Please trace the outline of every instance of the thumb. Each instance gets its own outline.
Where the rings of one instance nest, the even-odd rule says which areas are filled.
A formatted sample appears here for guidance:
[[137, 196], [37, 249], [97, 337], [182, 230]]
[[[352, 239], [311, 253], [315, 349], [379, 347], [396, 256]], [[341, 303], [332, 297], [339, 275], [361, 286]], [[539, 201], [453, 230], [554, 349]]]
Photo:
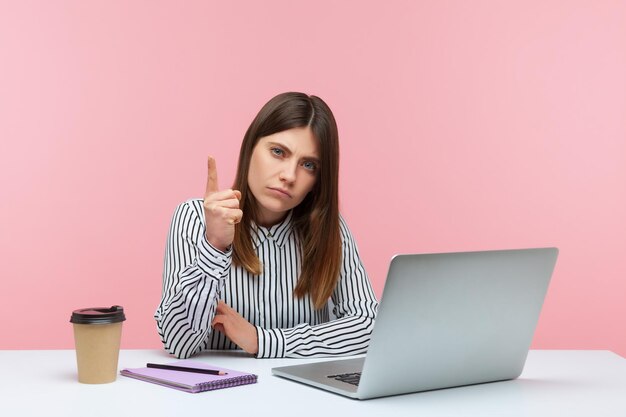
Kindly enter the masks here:
[[212, 327], [222, 326], [222, 329], [225, 321], [225, 317], [222, 315], [216, 315], [213, 320], [211, 324]]

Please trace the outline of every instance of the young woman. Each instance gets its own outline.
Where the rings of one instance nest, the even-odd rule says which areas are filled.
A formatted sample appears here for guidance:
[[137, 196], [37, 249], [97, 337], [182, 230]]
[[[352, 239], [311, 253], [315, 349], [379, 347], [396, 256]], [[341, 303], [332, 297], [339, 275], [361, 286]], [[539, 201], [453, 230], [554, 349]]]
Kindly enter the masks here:
[[[155, 314], [159, 333], [166, 349], [179, 358], [186, 358], [205, 349], [241, 349], [260, 358], [348, 355], [364, 353], [367, 349], [378, 304], [359, 256], [356, 244], [338, 209], [338, 183], [339, 151], [337, 126], [331, 110], [320, 98], [300, 93], [285, 93], [272, 98], [260, 111], [247, 130], [241, 147], [234, 189], [218, 189], [216, 162], [209, 156], [207, 185], [204, 199], [193, 199], [179, 205], [174, 214], [167, 241], [164, 266], [162, 299]], [[329, 301], [333, 304], [331, 320]]]

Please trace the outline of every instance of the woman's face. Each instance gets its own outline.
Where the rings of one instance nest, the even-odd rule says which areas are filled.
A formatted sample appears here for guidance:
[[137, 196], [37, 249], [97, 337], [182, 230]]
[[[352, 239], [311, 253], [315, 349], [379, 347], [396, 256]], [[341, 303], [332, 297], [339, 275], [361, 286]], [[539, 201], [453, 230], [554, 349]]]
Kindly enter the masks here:
[[314, 186], [319, 168], [319, 154], [318, 143], [309, 127], [291, 129], [260, 138], [253, 150], [250, 162], [248, 177], [248, 185], [259, 205], [257, 224], [268, 227], [279, 222], [286, 216], [288, 211], [301, 203]]

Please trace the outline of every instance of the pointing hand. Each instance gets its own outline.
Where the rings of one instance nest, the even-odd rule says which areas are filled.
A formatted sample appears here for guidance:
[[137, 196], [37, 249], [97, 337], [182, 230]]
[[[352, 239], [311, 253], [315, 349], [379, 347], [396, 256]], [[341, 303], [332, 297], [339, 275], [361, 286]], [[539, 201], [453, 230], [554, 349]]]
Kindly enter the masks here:
[[229, 189], [220, 191], [218, 185], [216, 164], [214, 159], [208, 156], [208, 176], [203, 206], [206, 226], [206, 237], [209, 243], [217, 249], [224, 251], [231, 245], [234, 238], [234, 233], [235, 225], [241, 221], [243, 213], [239, 208], [239, 204], [241, 197], [240, 191]]

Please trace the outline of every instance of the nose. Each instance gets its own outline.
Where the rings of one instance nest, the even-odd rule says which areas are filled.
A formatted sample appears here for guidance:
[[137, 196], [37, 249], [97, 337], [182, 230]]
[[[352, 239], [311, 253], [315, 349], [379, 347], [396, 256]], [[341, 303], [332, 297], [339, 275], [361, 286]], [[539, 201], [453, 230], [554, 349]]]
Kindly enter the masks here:
[[285, 164], [279, 175], [281, 181], [292, 184], [295, 181], [296, 177], [297, 164], [296, 164], [288, 163], [290, 164]]

